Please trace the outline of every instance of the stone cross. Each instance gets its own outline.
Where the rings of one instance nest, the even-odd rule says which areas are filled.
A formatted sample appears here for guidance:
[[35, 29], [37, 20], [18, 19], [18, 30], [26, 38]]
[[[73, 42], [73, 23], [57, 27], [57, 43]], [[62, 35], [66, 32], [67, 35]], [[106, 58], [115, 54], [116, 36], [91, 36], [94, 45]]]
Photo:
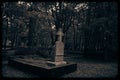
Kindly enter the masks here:
[[64, 35], [61, 28], [60, 28], [57, 33], [58, 38], [55, 44], [55, 50], [53, 55], [52, 56], [52, 60], [47, 63], [52, 64], [56, 66], [59, 65], [63, 65], [67, 63], [64, 61], [64, 43], [62, 41], [62, 36]]
[[62, 42], [62, 36], [64, 36], [64, 35], [61, 28], [60, 28], [58, 32], [57, 33], [58, 37], [58, 41]]

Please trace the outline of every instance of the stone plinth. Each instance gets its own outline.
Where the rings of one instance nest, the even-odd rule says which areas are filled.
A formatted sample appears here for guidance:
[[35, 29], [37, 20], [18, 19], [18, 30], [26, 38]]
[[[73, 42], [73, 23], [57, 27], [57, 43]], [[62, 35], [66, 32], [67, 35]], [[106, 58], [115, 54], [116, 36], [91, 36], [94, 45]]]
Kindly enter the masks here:
[[9, 59], [9, 62], [8, 62], [10, 66], [14, 67], [15, 68], [22, 70], [22, 71], [38, 75], [41, 77], [47, 77], [45, 78], [52, 77], [59, 77], [66, 74], [73, 72], [77, 70], [77, 64], [73, 63], [67, 63], [63, 65], [53, 66], [55, 65], [50, 65], [46, 62], [48, 61], [40, 60], [30, 60], [26, 61], [26, 60], [19, 58], [20, 59], [15, 58], [17, 59]]
[[68, 64], [64, 61], [62, 61], [56, 62], [48, 61], [47, 64], [55, 66], [62, 65]]
[[55, 51], [55, 55], [64, 55], [64, 46], [63, 42], [57, 41], [56, 42]]
[[67, 63], [64, 61], [64, 43], [60, 41], [56, 41], [54, 55], [53, 53], [51, 61], [48, 61], [48, 64], [57, 65], [63, 65]]

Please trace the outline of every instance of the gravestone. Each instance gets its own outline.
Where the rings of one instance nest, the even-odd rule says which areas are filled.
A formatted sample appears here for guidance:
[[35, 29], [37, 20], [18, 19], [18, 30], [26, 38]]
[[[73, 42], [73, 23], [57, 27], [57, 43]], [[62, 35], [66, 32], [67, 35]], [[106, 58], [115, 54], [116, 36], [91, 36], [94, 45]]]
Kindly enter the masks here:
[[76, 63], [66, 62], [64, 60], [64, 43], [62, 41], [62, 36], [64, 35], [61, 28], [60, 28], [57, 33], [58, 38], [55, 44], [54, 52], [52, 56], [51, 61], [46, 60], [42, 59], [37, 59], [31, 58], [33, 59], [23, 58], [9, 58], [8, 62], [10, 66], [12, 66], [21, 70], [33, 73], [39, 75], [41, 77], [59, 77], [65, 74], [67, 74], [73, 72], [77, 70], [77, 65]]
[[63, 65], [67, 63], [64, 61], [64, 43], [62, 42], [62, 38], [64, 34], [63, 33], [61, 28], [60, 28], [57, 33], [58, 38], [55, 44], [55, 50], [53, 56], [52, 54], [52, 58], [51, 61], [48, 61], [48, 64], [52, 64], [57, 66], [58, 65]]

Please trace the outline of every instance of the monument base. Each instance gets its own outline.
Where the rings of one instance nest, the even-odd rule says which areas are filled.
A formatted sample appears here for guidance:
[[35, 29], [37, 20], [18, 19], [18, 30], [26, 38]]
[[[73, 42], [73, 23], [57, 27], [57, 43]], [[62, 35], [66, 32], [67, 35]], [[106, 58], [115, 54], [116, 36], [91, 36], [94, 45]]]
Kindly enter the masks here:
[[58, 62], [56, 62], [48, 61], [47, 64], [50, 65], [56, 66], [63, 65], [67, 64], [68, 63], [64, 61]]
[[[48, 77], [46, 78], [51, 77], [59, 77], [65, 74], [67, 74], [73, 72], [77, 70], [77, 64], [73, 63], [68, 63], [64, 62], [61, 64], [65, 64], [63, 65], [56, 65], [58, 66], [51, 65], [53, 66], [49, 65], [48, 66], [49, 62], [48, 61], [40, 60], [34, 60], [33, 58], [33, 60], [17, 58], [18, 59], [9, 59], [9, 60], [8, 64], [13, 67], [21, 70], [22, 71], [27, 72], [33, 74], [39, 75], [39, 77]], [[60, 64], [60, 63], [56, 63], [59, 64]]]

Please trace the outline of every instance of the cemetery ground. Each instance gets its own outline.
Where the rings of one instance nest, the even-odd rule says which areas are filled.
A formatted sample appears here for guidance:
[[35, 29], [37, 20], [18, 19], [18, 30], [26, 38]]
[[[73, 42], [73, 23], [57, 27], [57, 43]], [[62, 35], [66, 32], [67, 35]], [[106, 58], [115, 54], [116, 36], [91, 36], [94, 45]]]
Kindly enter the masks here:
[[[72, 53], [70, 54], [65, 55], [64, 60], [65, 58], [65, 61], [69, 62], [73, 62], [77, 63], [77, 70], [74, 72], [61, 76], [61, 78], [110, 78], [114, 77], [113, 78], [117, 76], [118, 74], [118, 66], [117, 62], [108, 62], [96, 60], [92, 60], [92, 59], [85, 58], [81, 55]], [[14, 68], [8, 65], [8, 61], [6, 57], [6, 60], [4, 56], [3, 58], [2, 63], [2, 73], [3, 77], [12, 78], [39, 78], [40, 76], [33, 74], [35, 73], [30, 73], [19, 70], [16, 68]], [[37, 55], [27, 55], [26, 57], [28, 60], [32, 59], [31, 57], [37, 58], [45, 60], [46, 58], [41, 57]], [[7, 53], [8, 55], [10, 51], [8, 51]]]

